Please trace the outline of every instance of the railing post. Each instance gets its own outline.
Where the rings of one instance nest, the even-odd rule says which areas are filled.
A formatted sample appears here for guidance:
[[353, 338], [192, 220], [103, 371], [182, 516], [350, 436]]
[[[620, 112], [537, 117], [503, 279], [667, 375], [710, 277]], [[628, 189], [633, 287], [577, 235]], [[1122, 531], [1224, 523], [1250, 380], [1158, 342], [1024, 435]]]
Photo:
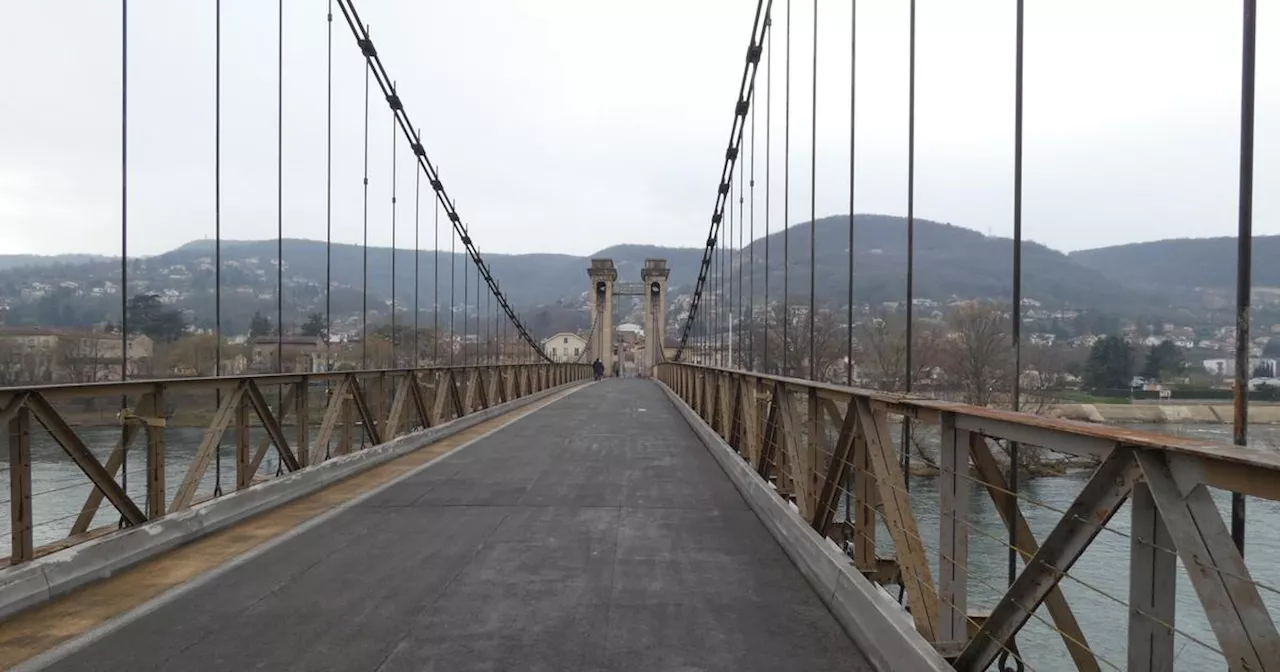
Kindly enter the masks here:
[[956, 429], [954, 413], [944, 413], [941, 419], [941, 470], [939, 486], [941, 498], [939, 549], [939, 600], [941, 604], [941, 614], [938, 642], [965, 642], [968, 638], [967, 611], [967, 566], [970, 485], [969, 468], [969, 432]]
[[297, 384], [295, 397], [296, 443], [295, 451], [301, 468], [307, 467], [310, 452], [309, 445], [309, 399], [310, 387], [308, 377], [304, 376]]
[[237, 489], [247, 488], [251, 484], [254, 474], [250, 473], [252, 460], [250, 452], [251, 448], [249, 416], [250, 403], [248, 395], [244, 395], [237, 405], [235, 410], [236, 438], [236, 461]]
[[372, 416], [371, 421], [374, 425], [374, 429], [381, 429], [385, 424], [388, 412], [388, 385], [389, 381], [386, 372], [378, 373], [376, 385], [373, 393], [375, 396], [370, 405], [371, 414]]
[[[872, 462], [866, 439], [867, 427], [859, 421], [854, 439], [852, 461], [855, 472], [854, 476], [855, 502], [853, 558], [855, 566], [863, 571], [874, 572], [877, 568], [876, 542], [877, 530], [876, 510], [879, 503], [878, 489], [872, 469]], [[851, 397], [850, 404], [848, 412], [856, 412], [857, 397]]]
[[166, 499], [165, 472], [165, 450], [163, 418], [165, 409], [164, 394], [164, 386], [157, 384], [153, 390], [151, 400], [151, 408], [138, 409], [147, 415], [143, 418], [147, 440], [147, 456], [146, 460], [147, 476], [147, 519], [153, 519], [165, 516]]
[[1146, 483], [1135, 483], [1131, 496], [1132, 520], [1129, 616], [1128, 631], [1128, 671], [1161, 672], [1174, 670], [1174, 631], [1162, 624], [1174, 625], [1177, 576], [1177, 557], [1167, 549], [1174, 549], [1174, 543]]
[[[341, 407], [342, 417], [342, 428], [339, 440], [338, 454], [342, 455], [351, 454], [353, 446], [353, 427], [355, 419], [354, 399], [343, 398]], [[343, 391], [344, 397], [353, 395], [351, 388], [359, 383], [353, 375], [349, 385], [344, 387]]]
[[[826, 451], [826, 433], [816, 387], [808, 387], [807, 392], [807, 410], [809, 425], [807, 444], [809, 472], [806, 477], [808, 481], [807, 491], [816, 494], [821, 486], [819, 475], [820, 471], [826, 473], [821, 457]], [[816, 511], [816, 501], [814, 501], [809, 511]], [[825, 537], [826, 529], [820, 531]]]
[[31, 560], [34, 556], [31, 475], [30, 439], [31, 411], [24, 406], [18, 408], [8, 424], [9, 436], [10, 496], [11, 514], [11, 565]]

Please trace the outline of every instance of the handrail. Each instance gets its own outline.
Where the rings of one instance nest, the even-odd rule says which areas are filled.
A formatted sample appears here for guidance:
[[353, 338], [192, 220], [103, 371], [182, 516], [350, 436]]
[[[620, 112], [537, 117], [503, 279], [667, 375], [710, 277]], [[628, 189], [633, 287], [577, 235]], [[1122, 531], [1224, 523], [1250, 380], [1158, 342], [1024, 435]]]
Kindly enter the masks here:
[[[1070, 604], [1078, 598], [1059, 587], [1067, 582], [1125, 608], [1128, 619], [1128, 660], [1143, 662], [1175, 658], [1175, 634], [1199, 647], [1199, 665], [1220, 661], [1242, 669], [1268, 669], [1280, 656], [1280, 637], [1263, 597], [1280, 596], [1280, 588], [1251, 572], [1243, 553], [1234, 545], [1212, 491], [1244, 493], [1280, 502], [1280, 452], [873, 390], [699, 364], [663, 362], [657, 376], [819, 534], [841, 547], [862, 576], [877, 583], [896, 585], [917, 631], [960, 671], [975, 672], [1010, 659], [1020, 669], [1036, 669], [1041, 651], [1020, 651], [1017, 635], [1033, 619], [1059, 634], [1073, 663], [1080, 670], [1122, 669], [1113, 641], [1092, 645]], [[1069, 502], [1016, 486], [1007, 462], [1028, 454], [1005, 449], [1014, 444], [1088, 459], [1067, 462], [1093, 470]], [[1128, 550], [1129, 589], [1114, 590], [1075, 564], [1099, 537]], [[1007, 547], [1022, 559], [1013, 581], [992, 580], [990, 567], [971, 561], [970, 536]], [[1173, 607], [1183, 571], [1208, 618], [1208, 626], [1179, 624]], [[985, 492], [1009, 535], [994, 534], [979, 522], [972, 495]], [[1057, 521], [1041, 540], [1023, 509]], [[969, 609], [974, 590], [998, 599], [992, 609]], [[933, 477], [935, 486], [921, 492], [911, 486], [918, 477]], [[928, 441], [904, 426], [934, 425]], [[1130, 526], [1108, 524], [1127, 507]], [[888, 531], [893, 555], [877, 540], [878, 530]], [[921, 533], [925, 525], [938, 526], [938, 536]], [[905, 417], [901, 433], [891, 415]], [[1251, 555], [1254, 564], [1272, 559]]]
[[[214, 498], [222, 494], [224, 480], [228, 491], [245, 489], [283, 473], [296, 471], [422, 429], [430, 428], [528, 395], [589, 378], [589, 365], [568, 363], [512, 363], [341, 371], [249, 374], [225, 376], [38, 385], [0, 389], [0, 427], [6, 430], [9, 458], [10, 564], [18, 564], [114, 530], [118, 519], [129, 527], [189, 508], [203, 499], [211, 486]], [[119, 428], [118, 438], [106, 458], [92, 450], [102, 433], [85, 433], [74, 423], [75, 400], [108, 400], [111, 414], [99, 419]], [[180, 446], [164, 435], [175, 409], [188, 419], [201, 418], [203, 437]], [[166, 488], [166, 465], [186, 464], [185, 475], [175, 493]], [[99, 512], [104, 500], [120, 513], [104, 527]], [[65, 515], [68, 495], [85, 498], [78, 514]], [[61, 452], [38, 449], [41, 426]], [[137, 488], [127, 487], [130, 480], [145, 482], [145, 498], [135, 502]], [[234, 478], [219, 468], [225, 451], [234, 465]], [[68, 478], [66, 465], [55, 463], [68, 458], [76, 465]], [[263, 390], [272, 386], [280, 392], [271, 402]], [[130, 451], [146, 455], [130, 468]], [[280, 458], [272, 465], [266, 458], [272, 452]], [[253, 427], [260, 427], [264, 436], [254, 436]]]
[[[790, 386], [810, 388], [837, 395], [857, 396], [876, 402], [895, 411], [919, 418], [948, 412], [977, 422], [988, 421], [1023, 426], [1036, 433], [1049, 432], [1114, 444], [1173, 452], [1211, 461], [1218, 461], [1280, 472], [1280, 452], [1215, 441], [1177, 436], [1121, 426], [1101, 424], [940, 400], [917, 395], [894, 393], [877, 390], [700, 364], [667, 361], [663, 363], [720, 373], [747, 376], [756, 379], [782, 383]], [[1280, 500], [1280, 489], [1245, 492], [1270, 499]], [[1022, 437], [1004, 436], [992, 426], [986, 436], [1023, 441]], [[1096, 451], [1063, 451], [1068, 453], [1096, 455]], [[1034, 446], [1046, 444], [1030, 441]], [[1234, 487], [1210, 483], [1219, 487]]]

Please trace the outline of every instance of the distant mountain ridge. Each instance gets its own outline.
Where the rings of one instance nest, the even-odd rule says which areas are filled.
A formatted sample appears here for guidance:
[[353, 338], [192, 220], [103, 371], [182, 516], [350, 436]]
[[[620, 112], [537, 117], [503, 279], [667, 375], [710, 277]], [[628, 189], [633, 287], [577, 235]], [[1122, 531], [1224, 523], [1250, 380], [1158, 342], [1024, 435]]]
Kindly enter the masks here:
[[67, 264], [78, 264], [99, 261], [106, 261], [112, 257], [102, 255], [80, 254], [41, 255], [25, 254], [0, 254], [0, 271], [26, 267], [43, 267]]
[[[1234, 239], [1202, 239], [1133, 244], [1065, 254], [1036, 243], [1023, 243], [1023, 295], [1050, 307], [1090, 308], [1120, 313], [1167, 307], [1174, 286], [1234, 286]], [[442, 311], [465, 301], [474, 306], [477, 287], [474, 270], [464, 280], [465, 256], [442, 251], [370, 248], [335, 243], [328, 251], [323, 241], [287, 239], [283, 242], [286, 324], [300, 324], [307, 312], [323, 312], [326, 268], [332, 279], [331, 305], [335, 317], [354, 315], [367, 306], [372, 315], [389, 316], [393, 266], [397, 308], [414, 305], [416, 269], [418, 305], [428, 314], [438, 295]], [[541, 320], [548, 323], [582, 319], [590, 258], [613, 258], [622, 281], [635, 281], [646, 258], [666, 258], [671, 268], [671, 298], [691, 294], [704, 250], [631, 244], [613, 246], [584, 257], [559, 254], [484, 254], [484, 258], [513, 304], [526, 313], [556, 311], [563, 316]], [[942, 301], [953, 298], [988, 298], [1007, 301], [1012, 294], [1012, 240], [944, 223], [915, 220], [915, 297]], [[0, 305], [10, 305], [10, 324], [111, 319], [120, 298], [84, 297], [71, 312], [59, 307], [25, 308], [48, 299], [31, 291], [32, 282], [55, 288], [69, 282], [79, 289], [51, 289], [44, 294], [74, 294], [119, 279], [119, 259], [92, 255], [0, 255]], [[726, 276], [736, 281], [741, 270], [744, 293], [754, 284], [756, 296], [762, 301], [767, 277], [770, 300], [782, 299], [784, 285], [793, 299], [806, 299], [809, 291], [810, 224], [803, 221], [755, 240], [739, 251], [725, 251]], [[906, 221], [900, 217], [858, 214], [854, 229], [854, 302], [864, 304], [901, 301], [906, 297]], [[207, 322], [213, 311], [213, 240], [197, 240], [158, 255], [130, 260], [130, 291], [173, 292], [170, 302]], [[275, 240], [222, 242], [223, 318], [234, 330], [256, 310], [275, 316]], [[848, 292], [849, 216], [839, 215], [816, 220], [815, 279], [819, 303], [844, 306]], [[1280, 250], [1280, 235], [1255, 238], [1255, 283], [1280, 286], [1280, 268], [1260, 261]], [[362, 290], [367, 259], [369, 296]], [[783, 248], [789, 249], [790, 268], [783, 265]], [[451, 299], [449, 277], [451, 268], [456, 276]]]
[[[1141, 243], [1134, 243], [1072, 252], [1069, 256], [1073, 261], [1135, 287], [1196, 289], [1233, 289], [1236, 281], [1237, 240], [1234, 236], [1192, 239], [1170, 239]], [[1252, 238], [1252, 279], [1255, 287], [1280, 287], [1280, 266], [1272, 261], [1280, 257], [1280, 235], [1263, 235]]]

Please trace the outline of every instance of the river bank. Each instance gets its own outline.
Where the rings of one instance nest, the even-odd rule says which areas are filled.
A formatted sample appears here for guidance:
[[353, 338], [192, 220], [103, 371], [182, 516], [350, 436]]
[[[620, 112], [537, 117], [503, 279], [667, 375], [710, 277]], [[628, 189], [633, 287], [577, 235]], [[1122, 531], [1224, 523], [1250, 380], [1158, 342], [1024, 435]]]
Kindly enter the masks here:
[[[1069, 403], [1050, 406], [1046, 414], [1067, 419], [1099, 423], [1123, 424], [1232, 424], [1233, 410], [1231, 404], [1089, 404]], [[1280, 424], [1280, 406], [1251, 404], [1249, 410], [1249, 424]]]

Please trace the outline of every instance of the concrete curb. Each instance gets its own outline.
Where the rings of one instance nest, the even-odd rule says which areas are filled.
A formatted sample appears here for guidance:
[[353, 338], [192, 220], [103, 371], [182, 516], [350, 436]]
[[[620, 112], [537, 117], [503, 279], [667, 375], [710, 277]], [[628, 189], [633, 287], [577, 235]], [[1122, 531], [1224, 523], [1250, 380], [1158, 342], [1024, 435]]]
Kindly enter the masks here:
[[521, 408], [571, 388], [580, 383], [569, 383], [483, 410], [436, 427], [400, 437], [388, 442], [283, 476], [242, 491], [232, 493], [142, 525], [117, 532], [53, 553], [30, 562], [0, 570], [0, 620], [55, 598], [86, 584], [109, 576], [157, 555], [268, 510], [313, 493], [340, 481], [501, 415]]
[[954, 672], [952, 668], [916, 630], [911, 618], [884, 589], [864, 577], [834, 543], [820, 536], [804, 521], [790, 504], [783, 501], [718, 434], [665, 384], [659, 383], [671, 402], [694, 431], [752, 509], [876, 670]]

